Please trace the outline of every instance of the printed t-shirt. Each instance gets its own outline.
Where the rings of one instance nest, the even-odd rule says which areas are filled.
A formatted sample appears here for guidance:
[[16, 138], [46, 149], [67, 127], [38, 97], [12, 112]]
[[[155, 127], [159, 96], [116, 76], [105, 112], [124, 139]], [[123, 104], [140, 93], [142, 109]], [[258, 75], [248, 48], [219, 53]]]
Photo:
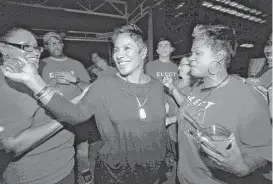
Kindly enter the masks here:
[[[40, 183], [47, 184], [56, 183], [64, 178], [72, 171], [74, 164], [74, 150], [73, 146], [74, 140], [74, 135], [70, 132], [66, 130], [61, 130], [61, 131], [37, 147], [27, 153], [22, 157], [16, 161], [9, 163], [3, 174], [4, 183], [16, 184], [18, 183], [33, 184]], [[32, 93], [27, 87], [19, 83], [13, 82], [9, 80], [6, 81], [4, 76], [0, 73], [0, 99], [1, 97], [0, 125], [4, 127], [4, 131], [1, 133], [0, 138], [5, 138], [14, 137], [24, 130], [26, 129], [44, 124], [52, 120], [37, 103], [37, 101], [30, 96]]]
[[152, 76], [152, 77], [156, 78], [161, 81], [162, 81], [163, 76], [167, 75], [173, 77], [174, 79], [178, 79], [178, 66], [171, 62], [162, 62], [158, 59], [159, 60], [152, 61], [147, 63], [146, 68], [146, 72]]
[[67, 85], [63, 84], [58, 84], [56, 80], [56, 73], [63, 72], [68, 72], [74, 75], [79, 78], [84, 82], [89, 83], [90, 79], [90, 78], [86, 70], [81, 63], [75, 60], [68, 57], [67, 57], [63, 59], [58, 59], [51, 57], [46, 58], [42, 59], [45, 64], [42, 71], [42, 77], [45, 81], [47, 83], [55, 87], [60, 92], [69, 100], [71, 100], [78, 95], [81, 94], [81, 89], [75, 84], [71, 83]]
[[[272, 161], [272, 127], [271, 127], [268, 107], [262, 96], [248, 84], [244, 84], [240, 81], [230, 77], [229, 81], [225, 86], [215, 89], [210, 92], [200, 92], [200, 89], [204, 86], [195, 87], [191, 92], [186, 101], [183, 102], [180, 109], [189, 113], [198, 123], [201, 127], [205, 128], [217, 123], [223, 126], [231, 132], [235, 134], [236, 141], [242, 153], [249, 153], [250, 155], [259, 156], [269, 161]], [[196, 134], [196, 129], [185, 119], [179, 120], [178, 131], [179, 161], [178, 166], [178, 177], [181, 182], [190, 183], [221, 183], [217, 176], [213, 176], [212, 171], [205, 165], [209, 162], [208, 158], [204, 157], [202, 150], [200, 150], [200, 140]]]

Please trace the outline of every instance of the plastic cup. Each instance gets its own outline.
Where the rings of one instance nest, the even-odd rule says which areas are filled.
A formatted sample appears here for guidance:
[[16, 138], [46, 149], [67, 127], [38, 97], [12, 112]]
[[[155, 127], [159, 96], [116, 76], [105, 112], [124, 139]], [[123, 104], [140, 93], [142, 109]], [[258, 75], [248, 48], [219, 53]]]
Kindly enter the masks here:
[[[230, 148], [232, 146], [228, 144], [231, 143], [235, 138], [234, 136], [229, 130], [222, 126], [218, 124], [215, 124], [207, 128], [205, 128], [198, 132], [198, 136], [199, 136], [203, 144], [205, 145], [216, 152], [218, 152], [215, 150], [219, 149], [223, 150], [226, 149], [226, 150]], [[207, 144], [208, 142], [213, 144], [214, 146], [214, 148], [213, 148]]]

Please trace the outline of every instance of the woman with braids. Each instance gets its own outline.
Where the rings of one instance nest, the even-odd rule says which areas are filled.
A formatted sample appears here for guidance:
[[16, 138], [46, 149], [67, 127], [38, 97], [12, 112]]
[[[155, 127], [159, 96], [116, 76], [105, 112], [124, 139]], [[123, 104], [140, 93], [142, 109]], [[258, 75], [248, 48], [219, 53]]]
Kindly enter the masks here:
[[[167, 77], [164, 80], [165, 85], [170, 89], [180, 106], [180, 112], [178, 130], [179, 160], [178, 165], [178, 177], [180, 182], [189, 183], [253, 183], [255, 179], [259, 183], [265, 182], [263, 175], [257, 176], [253, 175], [268, 163], [272, 162], [272, 132], [267, 104], [254, 88], [248, 84], [244, 84], [227, 73], [227, 68], [231, 62], [231, 58], [235, 55], [236, 45], [233, 30], [221, 25], [198, 25], [194, 28], [193, 37], [192, 54], [190, 58], [191, 64], [191, 74], [196, 77], [202, 79], [202, 84], [194, 85], [186, 95], [181, 94], [178, 90]], [[217, 124], [226, 129], [233, 135], [232, 139], [226, 141], [221, 143], [221, 147], [217, 147], [211, 140], [205, 139], [199, 135], [203, 128], [207, 128]], [[250, 176], [259, 178], [248, 178]]]
[[62, 123], [63, 122], [73, 125], [86, 121], [93, 115], [95, 115], [97, 126], [103, 141], [103, 145], [98, 151], [95, 167], [94, 178], [94, 183], [160, 183], [165, 173], [165, 156], [167, 155], [168, 135], [165, 125], [164, 120], [166, 112], [165, 107], [165, 95], [163, 89], [163, 85], [158, 81], [143, 72], [144, 60], [147, 53], [147, 49], [140, 29], [134, 25], [125, 25], [115, 30], [112, 39], [114, 44], [113, 57], [119, 72], [114, 76], [106, 76], [96, 80], [78, 105], [74, 105], [64, 98], [53, 91], [51, 87], [46, 84], [37, 73], [37, 70], [30, 64], [19, 58], [19, 60], [5, 61], [1, 68], [5, 76], [15, 81], [21, 82], [25, 84], [33, 91], [35, 96], [44, 106], [48, 110]]

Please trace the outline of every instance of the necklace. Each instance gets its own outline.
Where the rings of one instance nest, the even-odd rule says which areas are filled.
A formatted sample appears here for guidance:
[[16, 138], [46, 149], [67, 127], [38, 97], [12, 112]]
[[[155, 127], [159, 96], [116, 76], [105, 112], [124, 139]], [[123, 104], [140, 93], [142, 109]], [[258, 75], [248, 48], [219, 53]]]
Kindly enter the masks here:
[[227, 77], [218, 84], [218, 85], [206, 88], [202, 88], [201, 91], [201, 92], [205, 92], [215, 89], [221, 85], [228, 79], [229, 75], [227, 75]]
[[[229, 75], [227, 75], [227, 77], [221, 82], [217, 85], [212, 87], [206, 88], [204, 88], [199, 91], [204, 92], [205, 92], [209, 91], [208, 95], [203, 99], [202, 100], [201, 102], [203, 102], [211, 95], [212, 91], [218, 87], [222, 84], [228, 79]], [[202, 126], [198, 124], [195, 123], [197, 123], [191, 115], [186, 111], [186, 115], [184, 112], [183, 114], [187, 116], [184, 117], [188, 120], [191, 125], [198, 129], [202, 128]], [[191, 90], [190, 94], [191, 96], [193, 94], [193, 90], [195, 86], [196, 88], [196, 84]], [[195, 109], [191, 112], [196, 112], [196, 111], [199, 107], [199, 105], [197, 105]]]
[[[141, 118], [142, 120], [147, 118], [147, 115], [145, 109], [143, 107], [147, 101], [150, 94], [150, 88], [143, 102], [142, 104], [139, 99], [136, 95], [135, 93], [131, 88], [129, 84], [128, 85], [127, 83], [128, 87], [135, 97], [137, 101], [139, 113], [140, 120]], [[145, 80], [144, 84], [148, 83], [150, 81], [150, 77], [146, 76], [146, 80]], [[124, 78], [119, 75], [117, 75], [126, 81], [127, 82], [128, 82], [126, 78]]]

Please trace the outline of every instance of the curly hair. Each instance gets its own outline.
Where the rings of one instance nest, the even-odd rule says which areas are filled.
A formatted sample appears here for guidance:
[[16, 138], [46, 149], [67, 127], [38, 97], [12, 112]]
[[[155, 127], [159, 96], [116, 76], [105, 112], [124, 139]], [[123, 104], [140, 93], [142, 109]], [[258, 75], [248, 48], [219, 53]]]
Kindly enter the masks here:
[[144, 39], [143, 34], [141, 30], [137, 25], [133, 24], [126, 24], [128, 25], [124, 25], [115, 29], [113, 34], [112, 37], [113, 44], [119, 35], [124, 33], [129, 35], [136, 43], [138, 45], [139, 49], [143, 49], [141, 48], [147, 47]]
[[231, 59], [231, 58], [235, 56], [236, 52], [237, 44], [238, 46], [235, 36], [235, 30], [223, 25], [198, 25], [194, 28], [192, 36], [194, 37], [194, 41], [197, 40], [207, 40], [206, 44], [210, 46], [213, 51], [217, 52], [221, 50], [225, 50], [227, 54], [226, 59], [227, 68], [229, 64]]

